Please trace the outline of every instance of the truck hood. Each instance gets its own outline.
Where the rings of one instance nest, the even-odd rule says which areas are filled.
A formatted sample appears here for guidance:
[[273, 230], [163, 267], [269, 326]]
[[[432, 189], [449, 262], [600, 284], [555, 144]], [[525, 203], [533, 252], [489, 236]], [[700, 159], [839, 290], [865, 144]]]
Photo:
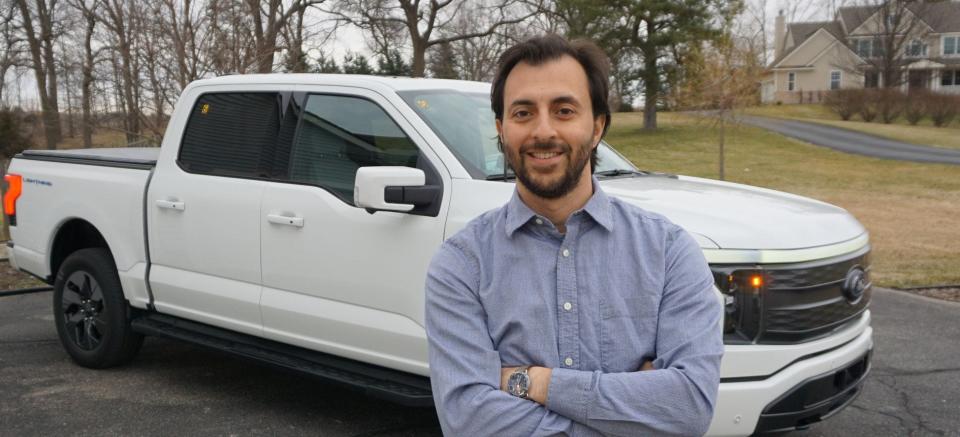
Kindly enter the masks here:
[[601, 184], [606, 193], [647, 210], [663, 215], [693, 234], [703, 247], [710, 247], [708, 239], [721, 249], [800, 249], [834, 244], [856, 238], [867, 230], [844, 209], [809, 198], [757, 187], [692, 177], [639, 176], [603, 179]]

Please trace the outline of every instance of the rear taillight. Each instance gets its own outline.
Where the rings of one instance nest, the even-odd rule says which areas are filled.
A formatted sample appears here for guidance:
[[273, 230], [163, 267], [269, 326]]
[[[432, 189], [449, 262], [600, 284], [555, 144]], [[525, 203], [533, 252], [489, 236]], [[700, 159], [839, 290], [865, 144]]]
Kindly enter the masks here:
[[7, 183], [6, 191], [3, 200], [3, 206], [5, 214], [8, 216], [10, 226], [16, 226], [16, 203], [22, 192], [22, 179], [21, 175], [13, 174], [7, 174], [4, 179]]

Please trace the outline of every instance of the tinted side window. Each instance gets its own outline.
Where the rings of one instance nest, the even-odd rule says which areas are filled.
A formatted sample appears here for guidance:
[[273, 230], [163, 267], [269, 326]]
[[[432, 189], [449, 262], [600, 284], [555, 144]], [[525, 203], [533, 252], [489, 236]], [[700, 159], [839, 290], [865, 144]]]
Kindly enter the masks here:
[[269, 176], [263, 167], [263, 158], [274, 153], [281, 125], [281, 101], [279, 93], [219, 93], [202, 95], [196, 102], [185, 130], [178, 161], [185, 170], [196, 173], [243, 177], [264, 177]]
[[317, 185], [326, 188], [346, 202], [353, 204], [354, 177], [358, 168], [366, 166], [401, 166], [416, 167], [419, 151], [415, 145], [383, 110], [373, 102], [361, 98], [330, 95], [310, 95], [306, 103], [298, 135], [293, 146], [289, 176], [292, 181]]

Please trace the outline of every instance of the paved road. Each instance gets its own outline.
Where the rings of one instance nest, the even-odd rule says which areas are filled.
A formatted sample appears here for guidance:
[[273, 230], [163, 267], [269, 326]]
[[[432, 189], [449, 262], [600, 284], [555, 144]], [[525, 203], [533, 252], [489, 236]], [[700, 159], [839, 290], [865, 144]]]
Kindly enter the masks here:
[[901, 142], [846, 129], [810, 122], [753, 116], [743, 116], [742, 121], [747, 124], [773, 131], [795, 139], [845, 152], [880, 158], [930, 163], [951, 164], [960, 165], [960, 150], [938, 148]]
[[[311, 435], [347, 436], [440, 435], [435, 415], [431, 409], [410, 409], [367, 398], [349, 391], [169, 341], [149, 338], [138, 358], [130, 366], [97, 372], [74, 366], [59, 347], [49, 310], [50, 293], [0, 298], [0, 436], [71, 435]], [[887, 436], [932, 435], [960, 436], [960, 305], [884, 290], [877, 290], [872, 305], [876, 344], [873, 372], [856, 403], [829, 420], [790, 436]]]

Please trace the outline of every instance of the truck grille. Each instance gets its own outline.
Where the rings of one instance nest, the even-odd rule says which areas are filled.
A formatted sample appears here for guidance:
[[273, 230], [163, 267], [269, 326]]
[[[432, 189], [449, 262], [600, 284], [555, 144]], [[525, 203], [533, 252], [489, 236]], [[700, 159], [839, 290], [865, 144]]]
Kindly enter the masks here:
[[[712, 265], [719, 290], [728, 293], [725, 329], [725, 339], [728, 344], [757, 343], [777, 344], [805, 342], [825, 336], [855, 319], [868, 307], [871, 296], [870, 277], [870, 246], [850, 254], [806, 263], [727, 266]], [[848, 278], [861, 270], [864, 286], [861, 297], [851, 291], [853, 280]], [[737, 278], [759, 276], [764, 280], [761, 288], [743, 286], [745, 281]]]

